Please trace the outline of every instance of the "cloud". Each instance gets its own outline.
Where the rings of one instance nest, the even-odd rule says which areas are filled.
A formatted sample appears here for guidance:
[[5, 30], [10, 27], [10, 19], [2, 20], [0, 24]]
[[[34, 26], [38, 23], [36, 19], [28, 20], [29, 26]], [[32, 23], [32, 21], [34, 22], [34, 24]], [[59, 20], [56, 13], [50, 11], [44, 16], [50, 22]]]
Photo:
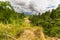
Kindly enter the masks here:
[[40, 13], [53, 9], [57, 8], [58, 4], [60, 4], [60, 0], [7, 0], [11, 2], [11, 4], [16, 11], [18, 12], [22, 12], [29, 13], [27, 12], [31, 13], [29, 12], [33, 13], [37, 13], [40, 12]]
[[6, 0], [0, 0], [1, 1], [8, 1]]

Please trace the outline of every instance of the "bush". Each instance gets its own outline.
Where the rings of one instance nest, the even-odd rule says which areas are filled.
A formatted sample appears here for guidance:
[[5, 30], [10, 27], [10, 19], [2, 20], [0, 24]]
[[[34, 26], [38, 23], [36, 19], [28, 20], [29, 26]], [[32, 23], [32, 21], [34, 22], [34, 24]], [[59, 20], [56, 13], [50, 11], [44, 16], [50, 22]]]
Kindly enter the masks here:
[[9, 2], [0, 2], [0, 22], [5, 23], [3, 24], [12, 23], [12, 21], [18, 19], [22, 19], [23, 20], [25, 16], [23, 13], [19, 13], [15, 12], [13, 8], [10, 4]]
[[44, 29], [44, 33], [50, 36], [56, 36], [60, 35], [60, 29], [59, 31], [60, 25], [60, 6], [58, 6], [58, 8], [54, 10], [53, 8], [52, 12], [49, 11], [44, 13], [41, 15], [39, 15], [40, 13], [38, 15], [34, 15], [29, 18], [29, 19], [31, 22], [31, 24], [38, 26], [42, 26]]

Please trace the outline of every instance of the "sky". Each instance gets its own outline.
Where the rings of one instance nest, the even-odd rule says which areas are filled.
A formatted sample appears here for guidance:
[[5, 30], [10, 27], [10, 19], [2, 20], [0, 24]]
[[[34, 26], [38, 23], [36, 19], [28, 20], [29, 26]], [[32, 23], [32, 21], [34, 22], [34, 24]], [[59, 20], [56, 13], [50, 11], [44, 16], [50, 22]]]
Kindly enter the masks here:
[[[49, 10], [55, 9], [59, 6], [57, 5], [60, 4], [60, 0], [7, 0], [8, 1], [9, 1], [17, 13], [18, 12], [22, 12], [30, 14], [31, 12], [31, 14], [35, 14], [36, 12], [36, 14], [40, 12], [41, 13], [45, 12]], [[4, 2], [5, 0], [3, 0]], [[1, 1], [1, 0], [0, 0], [0, 1]]]

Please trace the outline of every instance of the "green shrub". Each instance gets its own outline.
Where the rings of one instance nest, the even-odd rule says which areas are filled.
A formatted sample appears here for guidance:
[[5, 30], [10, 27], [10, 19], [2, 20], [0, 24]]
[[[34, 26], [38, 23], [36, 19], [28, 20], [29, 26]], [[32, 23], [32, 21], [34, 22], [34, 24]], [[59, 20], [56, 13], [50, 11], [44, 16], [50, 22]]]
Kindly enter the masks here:
[[52, 36], [56, 36], [60, 37], [57, 35], [60, 35], [60, 29], [59, 31], [60, 27], [60, 6], [58, 6], [58, 8], [54, 10], [53, 8], [52, 12], [49, 11], [44, 13], [41, 15], [39, 15], [40, 13], [37, 15], [30, 16], [29, 20], [31, 21], [31, 24], [38, 26], [42, 26], [44, 29], [44, 33], [47, 35]]

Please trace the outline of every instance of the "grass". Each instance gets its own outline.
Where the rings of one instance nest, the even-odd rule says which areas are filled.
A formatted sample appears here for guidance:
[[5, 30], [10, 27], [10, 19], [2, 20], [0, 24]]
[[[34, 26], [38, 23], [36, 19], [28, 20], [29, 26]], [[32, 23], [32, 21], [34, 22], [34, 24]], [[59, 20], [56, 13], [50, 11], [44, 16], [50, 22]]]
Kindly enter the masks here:
[[[33, 40], [50, 40], [51, 39], [51, 37], [48, 37], [48, 36], [46, 37], [46, 35], [44, 35], [44, 33], [43, 33], [43, 28], [41, 27], [34, 26], [29, 23], [26, 22], [26, 19], [24, 21], [23, 20], [21, 24], [19, 24], [19, 22], [18, 23], [15, 23], [16, 21], [16, 20], [12, 22], [11, 24], [3, 24], [3, 23], [0, 23], [0, 40], [23, 40], [23, 37], [22, 36], [24, 36], [23, 34], [26, 29], [30, 30], [30, 32], [32, 32], [35, 36]], [[28, 37], [30, 37], [32, 35], [28, 34]], [[32, 39], [33, 35], [32, 36], [30, 39]], [[23, 24], [21, 25], [21, 24]], [[29, 33], [27, 32], [27, 33]], [[25, 35], [26, 36], [26, 35]], [[22, 37], [22, 38], [21, 37]]]
[[[17, 37], [15, 36], [24, 29], [26, 28], [30, 28], [30, 24], [26, 24], [26, 22], [24, 21], [19, 22], [18, 20], [12, 20], [14, 21], [10, 24], [6, 24], [0, 23], [0, 40], [2, 40], [6, 38], [5, 36], [6, 36], [6, 33], [7, 34], [13, 37]], [[7, 40], [8, 39], [6, 39], [6, 40]], [[5, 35], [4, 35], [4, 34], [5, 34]]]
[[[20, 22], [16, 20], [12, 20], [14, 21], [10, 24], [6, 24], [0, 23], [0, 40], [11, 40], [15, 39], [20, 40], [20, 34], [21, 36], [25, 29], [33, 30], [32, 31], [34, 34], [34, 31], [38, 29], [40, 30], [41, 28], [36, 26], [34, 26], [27, 22], [26, 20], [29, 20], [27, 19], [28, 18], [24, 19], [25, 20]], [[37, 37], [37, 39], [35, 40], [41, 39]], [[18, 34], [19, 34], [19, 35], [18, 36]], [[40, 28], [40, 29], [39, 29], [39, 28]]]
[[[13, 18], [10, 19], [11, 21], [10, 25], [7, 20], [7, 24], [4, 24], [2, 22], [0, 22], [0, 40], [20, 40], [20, 39], [23, 40], [23, 38], [20, 37], [24, 36], [23, 34], [26, 29], [33, 30], [31, 31], [35, 36], [33, 40], [46, 40], [47, 39], [47, 40], [50, 40], [51, 39], [51, 37], [46, 37], [46, 35], [44, 35], [44, 33], [43, 33], [43, 27], [40, 26], [35, 26], [30, 23], [30, 21], [28, 20], [29, 16], [24, 17], [22, 20], [21, 18], [16, 18], [16, 19], [13, 19]], [[33, 35], [32, 36], [30, 34], [28, 34], [28, 37], [30, 37], [31, 36], [31, 38], [30, 39], [32, 39], [32, 37]], [[26, 39], [27, 39], [27, 36]], [[26, 36], [26, 35], [25, 35]], [[46, 38], [45, 37], [46, 37]]]

